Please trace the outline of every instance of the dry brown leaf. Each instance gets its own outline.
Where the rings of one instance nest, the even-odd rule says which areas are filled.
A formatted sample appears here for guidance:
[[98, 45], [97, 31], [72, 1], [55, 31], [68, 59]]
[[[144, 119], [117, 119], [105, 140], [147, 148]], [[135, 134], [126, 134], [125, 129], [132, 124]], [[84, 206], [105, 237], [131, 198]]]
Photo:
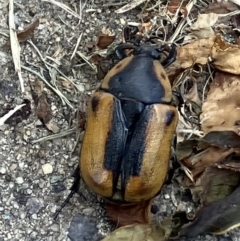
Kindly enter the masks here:
[[206, 134], [210, 132], [217, 131], [234, 131], [238, 135], [240, 135], [239, 121], [240, 119], [240, 77], [225, 73], [218, 72], [210, 86], [210, 90], [209, 91], [206, 99], [202, 107], [202, 113], [200, 118], [202, 125], [202, 131]]
[[196, 39], [203, 39], [215, 36], [215, 33], [212, 27], [216, 22], [218, 18], [218, 14], [212, 13], [208, 13], [210, 14], [199, 14], [196, 22], [191, 26], [191, 30], [192, 30], [188, 37], [192, 38], [193, 37]]
[[202, 64], [202, 65], [206, 64], [211, 53], [211, 49], [214, 43], [215, 36], [211, 38], [205, 39], [201, 39], [188, 44], [178, 49], [177, 59], [176, 62], [178, 62], [183, 69], [193, 66], [195, 64]]
[[228, 149], [224, 149], [216, 147], [210, 147], [205, 150], [197, 154], [190, 157], [186, 158], [182, 161], [185, 166], [191, 171], [192, 175], [195, 180], [202, 174], [207, 167], [214, 165], [219, 162], [224, 160], [226, 157], [235, 152], [236, 151], [232, 148]]
[[152, 201], [152, 198], [151, 200], [145, 201], [138, 204], [124, 205], [117, 205], [108, 203], [106, 208], [108, 217], [117, 224], [118, 228], [119, 227], [132, 224], [141, 223], [150, 223], [150, 213]]
[[163, 241], [167, 240], [168, 234], [168, 230], [170, 230], [170, 227], [165, 227], [159, 224], [153, 224], [155, 223], [151, 224], [139, 224], [129, 225], [118, 229], [113, 232], [103, 239], [102, 241], [153, 241]]
[[239, 184], [240, 178], [240, 177], [239, 173], [231, 170], [224, 169], [220, 169], [216, 167], [208, 167], [201, 176], [198, 180], [196, 184], [196, 188], [194, 188], [190, 191], [194, 194], [192, 195], [197, 195], [200, 199], [201, 203], [205, 206], [210, 204], [223, 198], [231, 194]]
[[211, 52], [211, 57], [213, 60], [213, 64], [215, 68], [222, 71], [238, 75], [240, 75], [240, 47], [237, 45], [231, 44], [224, 41], [222, 39], [220, 35], [217, 35], [213, 46]]
[[98, 47], [101, 49], [105, 49], [115, 40], [116, 36], [111, 36], [103, 34], [100, 34], [98, 37], [98, 39], [96, 45]]
[[197, 20], [193, 25], [192, 23], [191, 29], [194, 30], [198, 30], [211, 27], [212, 26], [215, 24], [218, 18], [218, 14], [214, 13], [211, 13], [207, 14], [199, 14]]
[[[212, 13], [219, 14], [227, 14], [234, 11], [239, 9], [237, 5], [229, 1], [223, 1], [219, 2], [215, 1], [214, 2], [210, 2], [207, 8], [204, 12], [206, 14]], [[223, 24], [229, 25], [229, 22], [233, 23], [232, 19], [233, 19], [236, 17], [234, 16], [229, 15], [229, 16], [222, 17], [222, 16], [217, 20], [216, 25]]]
[[213, 233], [219, 235], [225, 233], [234, 228], [240, 226], [240, 186], [235, 191], [228, 196], [220, 200], [215, 202], [208, 206], [201, 209], [197, 213], [195, 220], [191, 223], [182, 227], [182, 229], [180, 232], [180, 236], [189, 238], [191, 237], [195, 237], [200, 234], [207, 233]]
[[215, 166], [221, 169], [224, 169], [231, 170], [236, 172], [240, 172], [240, 161], [239, 163], [240, 155], [240, 148], [236, 148], [233, 154], [229, 155], [223, 162], [219, 163], [218, 162]]
[[178, 11], [182, 13], [184, 16], [185, 17], [186, 17], [188, 13], [187, 12], [187, 7], [186, 9], [187, 1], [177, 0], [172, 0], [171, 2], [170, 0], [167, 6], [167, 10], [171, 13], [174, 14]]
[[46, 96], [43, 92], [38, 98], [38, 103], [37, 107], [36, 112], [37, 117], [45, 124], [49, 122], [52, 118], [52, 113], [51, 108], [47, 101]]
[[39, 19], [36, 20], [28, 26], [22, 31], [17, 33], [17, 37], [19, 42], [21, 42], [25, 41], [33, 35], [34, 31], [39, 25]]
[[[208, 133], [201, 139], [208, 143], [215, 146], [225, 148], [236, 148], [240, 147], [240, 136], [234, 132], [232, 131], [213, 131]], [[239, 125], [239, 124], [240, 123], [236, 124]]]

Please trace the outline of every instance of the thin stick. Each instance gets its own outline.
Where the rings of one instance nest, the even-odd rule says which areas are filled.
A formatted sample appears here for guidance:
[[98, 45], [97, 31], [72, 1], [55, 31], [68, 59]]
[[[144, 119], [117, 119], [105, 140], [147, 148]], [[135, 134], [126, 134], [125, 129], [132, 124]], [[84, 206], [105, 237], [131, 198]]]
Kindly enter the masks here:
[[24, 86], [24, 82], [21, 73], [20, 54], [21, 49], [18, 40], [17, 35], [15, 30], [14, 15], [14, 7], [13, 0], [9, 0], [9, 25], [10, 39], [12, 56], [14, 64], [15, 70], [17, 72], [20, 83], [22, 93], [23, 92], [25, 91]]

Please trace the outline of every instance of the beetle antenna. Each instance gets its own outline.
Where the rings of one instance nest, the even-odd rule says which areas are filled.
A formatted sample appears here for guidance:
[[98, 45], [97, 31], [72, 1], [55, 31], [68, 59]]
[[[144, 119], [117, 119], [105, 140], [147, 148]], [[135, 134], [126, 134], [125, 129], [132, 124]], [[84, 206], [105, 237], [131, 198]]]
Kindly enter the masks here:
[[[77, 193], [80, 185], [80, 179], [81, 181], [80, 174], [80, 170], [79, 165], [78, 165], [75, 170], [72, 176], [73, 178], [74, 176], [74, 181], [70, 189], [71, 191], [70, 193], [61, 205], [59, 209], [56, 211], [53, 217], [54, 222], [55, 221], [62, 210], [69, 202], [71, 198], [72, 198], [75, 193]], [[81, 193], [80, 192], [80, 196], [81, 196], [86, 200], [85, 196]]]
[[171, 49], [166, 46], [165, 47], [165, 51], [166, 49], [168, 53], [169, 53], [165, 60], [161, 63], [164, 68], [166, 68], [173, 63], [176, 59], [177, 53], [176, 48], [174, 44], [172, 44]]
[[183, 97], [182, 96], [179, 92], [175, 91], [172, 91], [172, 92], [176, 98], [177, 98], [179, 102], [178, 106], [178, 110], [180, 114], [184, 119], [186, 121], [194, 124], [199, 126], [199, 123], [196, 122], [186, 117], [182, 112], [181, 107], [183, 107], [184, 103]]

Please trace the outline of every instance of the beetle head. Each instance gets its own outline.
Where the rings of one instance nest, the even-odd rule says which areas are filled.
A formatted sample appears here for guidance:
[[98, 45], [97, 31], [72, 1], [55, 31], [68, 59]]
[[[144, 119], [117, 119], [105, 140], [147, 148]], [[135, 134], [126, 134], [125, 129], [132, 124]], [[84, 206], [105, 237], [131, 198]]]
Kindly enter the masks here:
[[154, 59], [159, 59], [162, 51], [165, 49], [156, 45], [148, 44], [147, 43], [139, 45], [135, 45], [126, 43], [121, 43], [123, 44], [118, 45], [116, 49], [115, 49], [117, 57], [120, 59], [127, 57], [125, 50], [133, 50], [133, 54], [136, 55], [146, 56], [150, 57]]
[[159, 61], [162, 50], [161, 47], [152, 45], [142, 44], [144, 45], [139, 46], [135, 48], [134, 55], [138, 55], [151, 57], [153, 59], [158, 59]]

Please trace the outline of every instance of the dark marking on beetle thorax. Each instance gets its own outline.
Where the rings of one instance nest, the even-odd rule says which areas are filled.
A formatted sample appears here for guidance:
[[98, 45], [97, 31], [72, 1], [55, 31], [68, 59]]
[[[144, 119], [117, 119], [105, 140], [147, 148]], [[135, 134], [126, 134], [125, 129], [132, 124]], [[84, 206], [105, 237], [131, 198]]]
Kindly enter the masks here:
[[165, 90], [154, 69], [153, 59], [151, 57], [143, 55], [144, 56], [138, 55], [132, 59], [128, 65], [110, 79], [109, 83], [109, 87], [108, 91], [120, 99], [133, 99], [137, 101], [141, 102], [145, 104], [162, 103], [162, 99], [164, 99], [165, 95]]

